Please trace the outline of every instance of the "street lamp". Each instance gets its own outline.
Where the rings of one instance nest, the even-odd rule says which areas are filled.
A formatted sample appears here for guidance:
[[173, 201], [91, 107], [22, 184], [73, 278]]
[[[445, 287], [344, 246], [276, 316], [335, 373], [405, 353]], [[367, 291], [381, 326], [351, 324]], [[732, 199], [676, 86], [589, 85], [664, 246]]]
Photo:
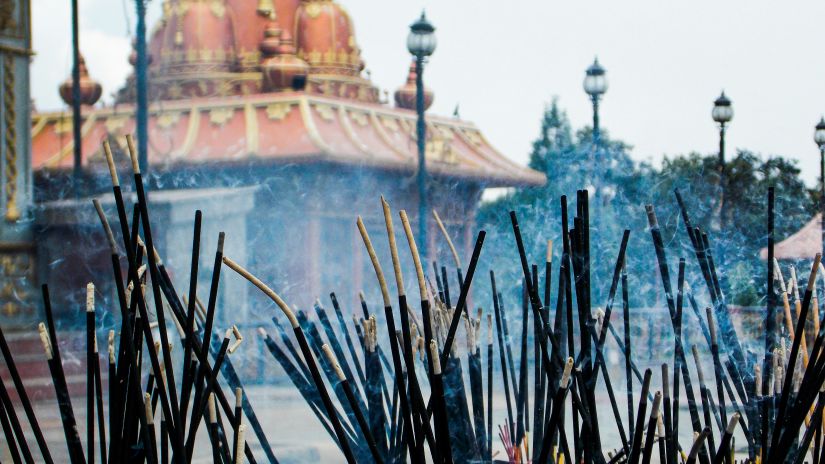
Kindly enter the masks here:
[[424, 113], [425, 109], [424, 100], [423, 72], [424, 62], [435, 50], [437, 43], [434, 26], [428, 21], [423, 11], [420, 18], [411, 25], [409, 34], [407, 38], [407, 47], [410, 53], [415, 57], [416, 87], [417, 132], [418, 166], [417, 182], [419, 201], [419, 248], [422, 259], [426, 263], [428, 246], [427, 237], [427, 200], [426, 179], [427, 175], [425, 154], [426, 132]]
[[605, 74], [605, 69], [601, 66], [596, 58], [591, 66], [587, 68], [585, 78], [583, 82], [583, 86], [585, 91], [590, 97], [593, 107], [593, 140], [595, 145], [598, 145], [600, 136], [599, 119], [598, 111], [600, 98], [606, 91], [608, 87], [608, 83]]
[[733, 110], [730, 99], [727, 97], [723, 91], [719, 97], [715, 100], [712, 115], [713, 120], [719, 124], [720, 131], [719, 154], [719, 166], [718, 166], [720, 173], [723, 171], [725, 163], [725, 136], [727, 125], [732, 119], [733, 115]]
[[820, 121], [815, 127], [814, 140], [820, 150], [820, 207], [821, 219], [822, 241], [822, 247], [825, 251], [825, 117], [822, 117]]

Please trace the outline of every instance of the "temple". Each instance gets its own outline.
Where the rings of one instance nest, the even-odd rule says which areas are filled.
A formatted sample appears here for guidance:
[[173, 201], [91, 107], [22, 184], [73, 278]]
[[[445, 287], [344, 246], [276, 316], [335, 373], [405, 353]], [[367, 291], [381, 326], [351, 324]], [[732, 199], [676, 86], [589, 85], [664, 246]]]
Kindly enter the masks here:
[[[394, 103], [369, 79], [350, 15], [332, 0], [167, 0], [148, 42], [150, 213], [163, 235], [155, 239], [167, 266], [177, 278], [187, 279], [194, 209], [204, 210], [201, 291], [206, 292], [218, 230], [227, 232], [227, 253], [274, 283], [301, 306], [334, 290], [351, 300], [373, 277], [354, 223], [359, 213], [377, 237], [384, 231], [378, 196], [383, 194], [394, 208], [417, 212], [417, 155], [414, 70], [399, 69], [401, 86], [394, 94]], [[71, 111], [39, 112], [31, 115], [31, 159], [34, 200], [33, 216], [38, 278], [54, 286], [57, 294], [80, 295], [85, 281], [110, 273], [107, 251], [90, 199], [95, 196], [108, 201], [108, 174], [100, 143], [110, 140], [125, 179], [128, 168], [124, 136], [135, 131], [135, 78], [129, 77], [110, 106], [95, 106], [103, 90], [84, 63], [81, 67], [82, 143], [82, 194], [72, 179], [73, 148]], [[427, 115], [426, 153], [430, 204], [438, 211], [457, 245], [467, 255], [474, 239], [474, 217], [484, 188], [544, 184], [544, 175], [510, 161], [491, 146], [477, 127], [463, 119]], [[224, 290], [231, 311], [246, 311], [243, 283], [227, 279]], [[443, 241], [430, 218], [428, 240], [433, 259], [445, 260]], [[72, 103], [71, 77], [58, 88], [67, 105]], [[434, 92], [426, 90], [426, 106], [432, 104]], [[77, 269], [77, 262], [92, 263]]]

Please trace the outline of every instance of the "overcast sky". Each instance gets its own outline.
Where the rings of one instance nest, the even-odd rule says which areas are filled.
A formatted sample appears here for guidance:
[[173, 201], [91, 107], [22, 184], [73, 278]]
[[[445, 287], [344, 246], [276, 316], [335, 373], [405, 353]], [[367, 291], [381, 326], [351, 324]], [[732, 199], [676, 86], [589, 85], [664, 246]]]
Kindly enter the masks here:
[[[806, 181], [813, 186], [819, 175], [818, 152], [812, 140], [813, 127], [825, 110], [825, 64], [822, 36], [825, 2], [811, 0], [788, 2], [757, 0], [632, 1], [482, 0], [339, 0], [354, 18], [357, 39], [375, 84], [392, 92], [406, 79], [409, 57], [404, 44], [409, 25], [424, 7], [437, 30], [439, 45], [425, 73], [426, 85], [435, 91], [434, 112], [448, 116], [459, 103], [461, 117], [476, 123], [496, 147], [509, 157], [525, 164], [538, 131], [543, 108], [555, 95], [576, 127], [591, 123], [591, 108], [581, 85], [584, 71], [596, 55], [607, 71], [610, 87], [602, 102], [602, 124], [613, 135], [633, 145], [636, 159], [659, 161], [665, 156], [694, 151], [709, 153], [716, 151], [719, 137], [709, 114], [714, 100], [723, 88], [734, 103], [735, 115], [728, 133], [728, 148], [747, 148], [765, 156], [776, 154], [798, 159]], [[105, 98], [120, 86], [128, 72], [129, 31], [134, 31], [134, 0], [81, 0], [81, 48], [93, 76], [103, 84]], [[70, 72], [70, 12], [67, 0], [32, 0], [35, 55], [32, 72], [32, 95], [39, 110], [62, 108], [56, 87]], [[161, 0], [150, 0], [150, 25], [159, 16]]]

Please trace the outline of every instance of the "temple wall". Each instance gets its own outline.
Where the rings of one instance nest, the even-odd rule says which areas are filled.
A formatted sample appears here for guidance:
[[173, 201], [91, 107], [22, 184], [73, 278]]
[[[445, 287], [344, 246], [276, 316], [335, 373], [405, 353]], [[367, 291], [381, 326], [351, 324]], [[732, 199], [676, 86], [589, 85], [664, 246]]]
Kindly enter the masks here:
[[[335, 292], [346, 313], [358, 307], [358, 291], [363, 290], [372, 308], [377, 311], [381, 302], [373, 270], [356, 227], [356, 217], [362, 214], [389, 280], [392, 270], [379, 197], [383, 194], [393, 208], [396, 236], [404, 269], [407, 293], [417, 295], [414, 271], [398, 210], [407, 209], [417, 234], [418, 203], [414, 176], [362, 168], [346, 168], [330, 165], [270, 167], [246, 166], [211, 167], [158, 175], [151, 183], [168, 189], [150, 191], [149, 200], [154, 241], [181, 297], [187, 293], [195, 209], [203, 210], [198, 296], [206, 304], [218, 232], [226, 232], [225, 254], [251, 270], [298, 309], [309, 309], [317, 297], [330, 308], [329, 292]], [[114, 290], [109, 252], [90, 197], [79, 199], [45, 201], [37, 207], [38, 282], [49, 282], [57, 314], [71, 324], [83, 300], [86, 281], [94, 281], [106, 302], [104, 307], [113, 308]], [[431, 207], [438, 210], [466, 264], [476, 233], [474, 221], [481, 188], [467, 182], [431, 181]], [[217, 327], [232, 323], [250, 325], [265, 323], [278, 312], [267, 299], [225, 267], [222, 271]], [[454, 295], [458, 293], [451, 254], [433, 219], [428, 216], [430, 260], [424, 270], [431, 275], [433, 258], [449, 268]], [[116, 211], [103, 178], [96, 189], [111, 222], [116, 221]], [[126, 177], [122, 175], [129, 219], [134, 201]], [[49, 184], [43, 183], [38, 188], [47, 193]], [[198, 184], [201, 188], [179, 188]], [[112, 224], [118, 238], [120, 228]]]
[[29, 63], [31, 55], [30, 6], [28, 0], [6, 0], [0, 7], [0, 188], [0, 265], [0, 317], [6, 326], [28, 325], [36, 315], [31, 303], [34, 291], [28, 284], [35, 272], [31, 228], [30, 208], [32, 201], [32, 193], [29, 76]]

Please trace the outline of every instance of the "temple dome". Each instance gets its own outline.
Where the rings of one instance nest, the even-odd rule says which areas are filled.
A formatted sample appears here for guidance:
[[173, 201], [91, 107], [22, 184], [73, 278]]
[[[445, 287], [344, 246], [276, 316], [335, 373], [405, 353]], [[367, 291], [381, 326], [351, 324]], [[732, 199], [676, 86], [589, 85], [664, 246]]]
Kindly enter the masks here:
[[[415, 61], [413, 61], [409, 69], [408, 77], [406, 83], [396, 91], [394, 95], [396, 104], [397, 107], [407, 109], [416, 110], [416, 76]], [[424, 90], [424, 108], [425, 110], [429, 108], [433, 102], [434, 98], [434, 94], [432, 90], [425, 87]]]
[[350, 16], [342, 7], [332, 0], [302, 0], [296, 14], [296, 39], [297, 55], [309, 64], [311, 74], [330, 75], [359, 76], [364, 66], [354, 35], [354, 30]]
[[[94, 105], [100, 98], [102, 91], [101, 85], [90, 77], [85, 61], [82, 54], [79, 59], [80, 83], [80, 101], [81, 105]], [[73, 80], [71, 74], [59, 87], [59, 93], [62, 99], [66, 104], [71, 106], [73, 103]]]
[[159, 67], [165, 72], [173, 71], [177, 72], [208, 74], [222, 71], [227, 72], [233, 70], [235, 63], [235, 50], [233, 26], [225, 0], [171, 0], [165, 10], [165, 20], [163, 26], [161, 53], [158, 62]]

